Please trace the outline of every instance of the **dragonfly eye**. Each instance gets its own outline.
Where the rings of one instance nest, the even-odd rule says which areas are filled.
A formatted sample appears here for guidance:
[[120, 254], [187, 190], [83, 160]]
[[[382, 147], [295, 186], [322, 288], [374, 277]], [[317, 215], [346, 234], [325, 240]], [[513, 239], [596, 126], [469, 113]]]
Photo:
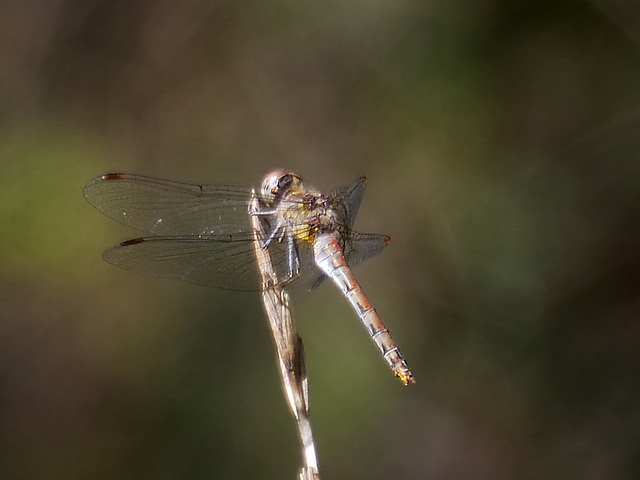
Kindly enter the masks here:
[[293, 175], [291, 174], [286, 174], [279, 178], [276, 192], [273, 192], [274, 194], [282, 191], [286, 190], [288, 186], [292, 183], [293, 179]]
[[274, 195], [276, 195], [278, 191], [279, 180], [282, 176], [284, 172], [280, 170], [269, 173], [264, 179], [261, 188], [261, 193], [262, 197], [265, 202], [270, 203], [273, 199]]
[[271, 204], [279, 199], [287, 191], [291, 190], [291, 187], [297, 184], [301, 184], [301, 178], [294, 173], [283, 170], [277, 170], [270, 173], [264, 178], [261, 189], [262, 200], [267, 204]]

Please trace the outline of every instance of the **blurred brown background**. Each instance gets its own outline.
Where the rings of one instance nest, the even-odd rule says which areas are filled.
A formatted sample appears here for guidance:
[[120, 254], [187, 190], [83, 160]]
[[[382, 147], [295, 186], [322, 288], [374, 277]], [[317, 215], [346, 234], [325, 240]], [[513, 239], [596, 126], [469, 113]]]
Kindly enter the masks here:
[[366, 173], [370, 186], [356, 223], [359, 231], [391, 234], [391, 247], [355, 272], [411, 364], [418, 383], [406, 389], [392, 376], [349, 307], [331, 285], [294, 297], [295, 314], [307, 350], [313, 422], [323, 479], [640, 479], [640, 9], [631, 1], [334, 1], [312, 2], [4, 0], [0, 9], [0, 479], [293, 479], [301, 459], [295, 427], [281, 393], [273, 349], [257, 295], [212, 290], [180, 282], [135, 275], [102, 262], [101, 251], [137, 234], [100, 215], [81, 196], [87, 180], [108, 171], [126, 171], [191, 182], [255, 184], [273, 167], [290, 167], [317, 188], [329, 189]]

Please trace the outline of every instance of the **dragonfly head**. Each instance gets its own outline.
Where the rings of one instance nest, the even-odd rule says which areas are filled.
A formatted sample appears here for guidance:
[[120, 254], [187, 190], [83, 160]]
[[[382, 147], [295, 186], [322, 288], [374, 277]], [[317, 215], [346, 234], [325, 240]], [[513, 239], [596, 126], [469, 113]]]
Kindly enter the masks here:
[[261, 193], [262, 199], [267, 205], [271, 205], [275, 203], [286, 193], [296, 189], [300, 189], [302, 185], [302, 178], [296, 174], [286, 170], [280, 169], [269, 173], [265, 176], [261, 188]]

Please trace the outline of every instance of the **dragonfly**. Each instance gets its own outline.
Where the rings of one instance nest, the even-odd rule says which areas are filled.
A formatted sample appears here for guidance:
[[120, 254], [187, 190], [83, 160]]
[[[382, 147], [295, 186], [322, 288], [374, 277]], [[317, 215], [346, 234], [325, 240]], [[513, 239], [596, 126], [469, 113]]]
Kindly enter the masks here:
[[[139, 273], [186, 280], [197, 284], [231, 290], [260, 290], [261, 282], [253, 243], [255, 239], [250, 216], [257, 216], [264, 235], [260, 247], [269, 254], [275, 272], [275, 282], [285, 287], [294, 283], [311, 283], [313, 289], [329, 277], [349, 301], [394, 374], [406, 385], [414, 382], [413, 374], [388, 331], [352, 273], [352, 267], [381, 252], [391, 240], [389, 236], [377, 234], [360, 234], [353, 230], [354, 221], [365, 191], [366, 177], [359, 178], [350, 184], [337, 188], [326, 194], [304, 184], [300, 175], [279, 168], [265, 176], [259, 190], [242, 186], [191, 184], [126, 173], [109, 173], [90, 180], [84, 188], [84, 195], [88, 202], [105, 215], [147, 235], [122, 242], [104, 252], [103, 257], [109, 263]], [[249, 208], [251, 196], [257, 198], [258, 207]]]

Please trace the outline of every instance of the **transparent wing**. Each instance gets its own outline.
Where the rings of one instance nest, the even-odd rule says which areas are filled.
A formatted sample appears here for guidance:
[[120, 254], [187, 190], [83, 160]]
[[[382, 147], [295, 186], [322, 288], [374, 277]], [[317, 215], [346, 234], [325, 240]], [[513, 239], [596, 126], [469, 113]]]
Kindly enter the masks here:
[[250, 193], [250, 187], [231, 186], [195, 185], [130, 174], [108, 174], [93, 179], [87, 183], [84, 189], [84, 196], [94, 207], [109, 217], [125, 225], [141, 231], [157, 235], [172, 235], [203, 234], [214, 235], [241, 233], [251, 232], [247, 212], [247, 204]]
[[350, 240], [345, 247], [344, 255], [348, 265], [352, 267], [378, 254], [388, 245], [391, 240], [389, 236], [377, 234], [360, 234], [355, 232], [351, 232]]
[[344, 220], [344, 225], [349, 232], [352, 229], [357, 213], [365, 192], [366, 184], [366, 177], [360, 177], [348, 185], [336, 188], [328, 195], [329, 201], [336, 209], [340, 210]]
[[[178, 182], [131, 174], [112, 173], [97, 177], [87, 183], [83, 192], [88, 202], [105, 215], [125, 225], [140, 231], [157, 235], [218, 234], [249, 233], [250, 229], [247, 213], [247, 205], [251, 188], [242, 186], [200, 185]], [[351, 229], [364, 194], [367, 178], [361, 177], [347, 186], [337, 188], [329, 194], [330, 202], [341, 211], [347, 231]]]
[[[198, 284], [232, 290], [259, 290], [261, 286], [252, 244], [253, 238], [248, 234], [219, 236], [157, 236], [133, 239], [122, 243], [104, 252], [103, 258], [110, 263], [134, 272], [157, 276], [183, 279]], [[268, 248], [280, 282], [286, 283], [294, 279], [290, 274], [286, 248], [284, 244], [275, 243]]]

